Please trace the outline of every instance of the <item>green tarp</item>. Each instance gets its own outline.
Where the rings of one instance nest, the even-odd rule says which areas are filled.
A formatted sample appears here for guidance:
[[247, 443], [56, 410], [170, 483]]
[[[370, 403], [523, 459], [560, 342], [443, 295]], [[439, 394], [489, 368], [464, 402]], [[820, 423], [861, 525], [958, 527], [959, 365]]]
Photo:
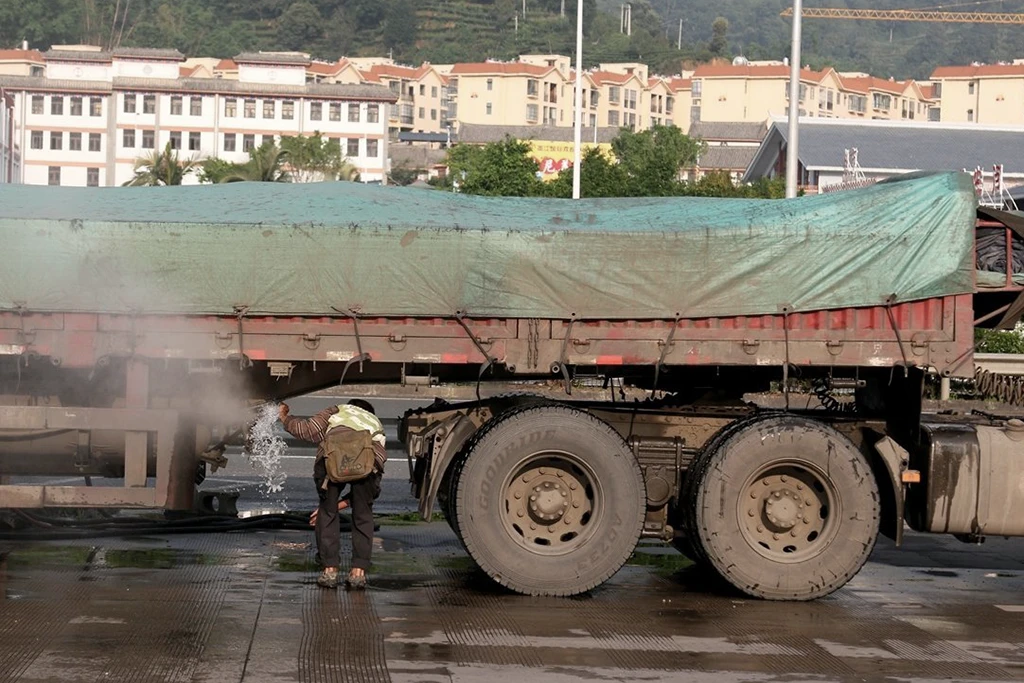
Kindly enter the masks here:
[[909, 176], [865, 189], [789, 200], [741, 200], [674, 198], [571, 200], [472, 197], [434, 191], [340, 183], [298, 185], [262, 183], [152, 188], [63, 188], [8, 185], [0, 188], [0, 307], [44, 311], [227, 314], [242, 306], [251, 314], [326, 315], [349, 308], [368, 315], [447, 316], [459, 311], [470, 316], [606, 319], [636, 319], [774, 314], [784, 306], [796, 311], [883, 304], [891, 294], [901, 301], [971, 292], [973, 281], [972, 247], [975, 201], [969, 176], [951, 173]]

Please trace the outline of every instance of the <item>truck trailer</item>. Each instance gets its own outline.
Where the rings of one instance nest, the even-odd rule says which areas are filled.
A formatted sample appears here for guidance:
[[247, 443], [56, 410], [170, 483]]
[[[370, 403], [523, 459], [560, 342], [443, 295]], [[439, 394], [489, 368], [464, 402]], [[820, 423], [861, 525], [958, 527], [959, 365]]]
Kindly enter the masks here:
[[[344, 183], [90, 189], [8, 186], [0, 192], [0, 508], [85, 507], [191, 509], [200, 473], [242, 439], [252, 406], [353, 383], [475, 385], [476, 400], [435, 403], [404, 415], [398, 432], [410, 456], [410, 479], [424, 519], [439, 508], [478, 567], [512, 591], [535, 595], [574, 595], [596, 588], [621, 568], [642, 537], [669, 541], [749, 596], [778, 600], [812, 600], [840, 588], [863, 566], [880, 532], [900, 543], [905, 526], [977, 543], [987, 535], [1024, 536], [1024, 423], [1011, 415], [923, 413], [927, 378], [972, 378], [976, 326], [1012, 326], [1024, 308], [1013, 251], [1024, 222], [1016, 213], [978, 207], [969, 175], [948, 173], [910, 175], [858, 190], [786, 200], [655, 198], [570, 200], [494, 198]], [[977, 271], [976, 232], [1005, 234], [1005, 272]], [[117, 486], [47, 485], [32, 477], [115, 477]], [[744, 396], [773, 389], [781, 396], [778, 409], [756, 408]], [[582, 383], [605, 387], [607, 399], [579, 398]], [[497, 383], [517, 391], [494, 395]]]

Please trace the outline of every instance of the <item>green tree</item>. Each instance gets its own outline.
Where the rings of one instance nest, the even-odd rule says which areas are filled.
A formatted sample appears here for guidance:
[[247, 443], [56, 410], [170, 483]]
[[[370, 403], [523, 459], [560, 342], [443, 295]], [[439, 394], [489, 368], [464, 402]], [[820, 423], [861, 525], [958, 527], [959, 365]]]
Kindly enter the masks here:
[[339, 141], [335, 139], [324, 138], [317, 132], [310, 136], [282, 136], [280, 147], [286, 156], [289, 168], [296, 182], [308, 182], [330, 180], [337, 180], [345, 164], [345, 159], [342, 154]]
[[[580, 168], [580, 196], [585, 198], [622, 196], [630, 183], [622, 166], [596, 147], [592, 147], [583, 152]], [[569, 168], [560, 172], [555, 179], [546, 184], [549, 196], [568, 198], [572, 196], [573, 169]]]
[[311, 46], [319, 41], [324, 32], [323, 19], [315, 5], [305, 0], [301, 0], [291, 5], [281, 16], [278, 21], [277, 34], [278, 43], [281, 48], [288, 50], [310, 50]]
[[242, 173], [240, 165], [218, 158], [214, 157], [203, 160], [199, 165], [198, 176], [200, 182], [214, 184], [223, 182], [225, 178]]
[[417, 32], [417, 18], [414, 4], [406, 0], [391, 0], [388, 6], [384, 21], [383, 36], [384, 43], [387, 48], [406, 49], [415, 43]]
[[529, 143], [507, 136], [502, 141], [488, 144], [474, 151], [463, 150], [466, 145], [456, 145], [449, 153], [449, 166], [456, 173], [461, 193], [495, 196], [516, 196], [523, 197], [545, 194], [542, 181], [537, 178], [538, 168], [537, 162], [529, 155], [531, 148]]
[[688, 137], [676, 126], [655, 126], [650, 129], [638, 132], [623, 129], [611, 143], [612, 149], [628, 180], [631, 189], [625, 194], [636, 196], [665, 196], [677, 193], [680, 171], [693, 165], [705, 148], [704, 142]]
[[250, 157], [249, 161], [237, 168], [237, 170], [221, 178], [220, 182], [238, 182], [242, 181], [265, 182], [291, 182], [291, 176], [284, 167], [288, 158], [288, 154], [274, 143], [268, 141], [249, 152]]
[[163, 151], [155, 150], [148, 155], [137, 159], [134, 165], [134, 177], [123, 185], [128, 186], [160, 186], [181, 185], [185, 177], [195, 172], [200, 164], [194, 159], [181, 159], [177, 150], [172, 149], [169, 142]]
[[729, 21], [723, 17], [717, 17], [712, 24], [712, 37], [709, 46], [710, 51], [717, 56], [724, 56], [728, 48], [728, 37]]

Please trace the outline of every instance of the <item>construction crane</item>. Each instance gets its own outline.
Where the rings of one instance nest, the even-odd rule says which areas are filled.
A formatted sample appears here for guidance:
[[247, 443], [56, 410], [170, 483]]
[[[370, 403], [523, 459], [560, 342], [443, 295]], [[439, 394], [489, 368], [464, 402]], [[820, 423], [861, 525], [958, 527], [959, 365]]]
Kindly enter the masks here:
[[[802, 18], [818, 18], [926, 22], [965, 23], [978, 23], [1012, 25], [1024, 25], [1024, 14], [1016, 13], [956, 12], [947, 11], [890, 9], [886, 10], [834, 8], [802, 8]], [[793, 17], [793, 8], [787, 8], [781, 13], [781, 17]]]

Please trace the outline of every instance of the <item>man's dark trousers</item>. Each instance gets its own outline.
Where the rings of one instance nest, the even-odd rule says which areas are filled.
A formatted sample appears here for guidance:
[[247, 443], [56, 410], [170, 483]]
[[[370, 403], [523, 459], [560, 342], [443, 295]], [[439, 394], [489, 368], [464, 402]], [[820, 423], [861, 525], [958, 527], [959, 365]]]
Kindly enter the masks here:
[[328, 481], [323, 485], [326, 479], [326, 467], [323, 459], [317, 459], [314, 469], [314, 477], [319, 499], [319, 509], [315, 532], [318, 556], [324, 567], [338, 567], [340, 563], [340, 531], [337, 505], [345, 486], [350, 486], [350, 508], [353, 520], [352, 537], [353, 554], [352, 567], [368, 571], [370, 567], [374, 521], [372, 509], [374, 500], [380, 495], [382, 473], [378, 471], [363, 479], [347, 484], [339, 484]]

